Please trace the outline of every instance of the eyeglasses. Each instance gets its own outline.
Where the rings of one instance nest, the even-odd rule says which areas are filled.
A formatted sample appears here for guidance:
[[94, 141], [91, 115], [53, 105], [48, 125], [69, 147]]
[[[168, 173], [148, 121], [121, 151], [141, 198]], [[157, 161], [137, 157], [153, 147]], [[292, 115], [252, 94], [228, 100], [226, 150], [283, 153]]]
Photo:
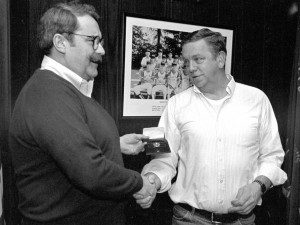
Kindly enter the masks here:
[[80, 34], [75, 33], [71, 33], [71, 34], [80, 36], [89, 38], [91, 42], [92, 40], [93, 44], [93, 49], [96, 50], [98, 48], [99, 44], [103, 47], [104, 45], [104, 41], [103, 36], [101, 39], [100, 36], [92, 36]]

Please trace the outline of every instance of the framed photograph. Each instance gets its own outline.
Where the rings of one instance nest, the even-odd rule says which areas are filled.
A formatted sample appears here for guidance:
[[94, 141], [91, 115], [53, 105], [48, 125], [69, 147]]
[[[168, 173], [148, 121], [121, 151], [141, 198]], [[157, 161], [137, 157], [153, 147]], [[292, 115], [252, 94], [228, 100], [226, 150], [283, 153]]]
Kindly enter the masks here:
[[188, 76], [181, 53], [181, 46], [183, 37], [188, 33], [204, 28], [208, 28], [214, 31], [220, 32], [226, 39], [227, 55], [225, 69], [225, 73], [231, 73], [232, 50], [233, 40], [233, 30], [221, 28], [175, 22], [138, 17], [136, 15], [124, 14], [124, 89], [123, 98], [123, 117], [153, 117], [160, 116], [169, 98], [183, 91], [193, 85]]

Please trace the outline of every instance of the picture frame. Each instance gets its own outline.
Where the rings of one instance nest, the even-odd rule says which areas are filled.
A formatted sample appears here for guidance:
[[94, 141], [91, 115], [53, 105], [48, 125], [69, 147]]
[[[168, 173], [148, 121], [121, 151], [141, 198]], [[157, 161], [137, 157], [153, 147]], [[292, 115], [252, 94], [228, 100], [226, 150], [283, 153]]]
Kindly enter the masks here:
[[[181, 55], [181, 43], [183, 36], [190, 32], [204, 28], [208, 28], [213, 31], [220, 32], [226, 39], [227, 54], [225, 68], [225, 72], [231, 74], [231, 69], [233, 49], [233, 29], [170, 21], [145, 17], [138, 15], [124, 13], [123, 55], [124, 59], [123, 70], [124, 74], [123, 85], [123, 117], [157, 117], [161, 116], [169, 98], [174, 95], [193, 85], [187, 81]], [[182, 73], [176, 77], [179, 84], [171, 84], [172, 71], [176, 71], [174, 60], [178, 65], [177, 70]], [[159, 85], [164, 82], [159, 82], [160, 76], [163, 72], [158, 73], [158, 71], [169, 72], [165, 77], [166, 80], [165, 87]], [[160, 67], [166, 66], [164, 70]], [[165, 59], [164, 56], [170, 60]]]

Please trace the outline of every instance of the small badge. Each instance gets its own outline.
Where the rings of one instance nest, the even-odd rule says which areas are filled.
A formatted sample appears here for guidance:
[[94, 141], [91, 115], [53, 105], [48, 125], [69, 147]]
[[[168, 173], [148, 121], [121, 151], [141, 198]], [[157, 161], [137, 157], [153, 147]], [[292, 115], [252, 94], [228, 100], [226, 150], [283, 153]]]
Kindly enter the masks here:
[[154, 142], [153, 145], [155, 147], [160, 147], [160, 143], [158, 142]]

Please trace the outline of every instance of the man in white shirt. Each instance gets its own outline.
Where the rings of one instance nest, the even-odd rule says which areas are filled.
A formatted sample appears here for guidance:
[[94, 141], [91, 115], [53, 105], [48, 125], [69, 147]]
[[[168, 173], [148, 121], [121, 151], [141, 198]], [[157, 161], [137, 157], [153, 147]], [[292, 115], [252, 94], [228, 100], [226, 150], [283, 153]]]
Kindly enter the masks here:
[[145, 53], [145, 56], [142, 58], [141, 63], [142, 68], [143, 67], [147, 65], [147, 62], [150, 62], [151, 58], [150, 55], [150, 51], [147, 50]]
[[167, 66], [171, 67], [173, 62], [174, 61], [172, 52], [169, 52], [168, 54], [168, 58], [166, 60]]
[[159, 51], [156, 58], [155, 57], [156, 66], [159, 67], [161, 65], [162, 61], [163, 57], [162, 59], [163, 54], [162, 50], [159, 50]]
[[167, 78], [167, 99], [168, 99], [172, 96], [178, 93], [179, 93], [179, 86], [180, 76], [181, 76], [179, 72], [179, 68], [177, 64], [173, 62], [169, 74], [168, 72], [166, 76]]
[[155, 99], [156, 97], [157, 92], [161, 91], [163, 95], [163, 99], [166, 99], [167, 94], [166, 79], [165, 64], [163, 63], [164, 64], [160, 64], [157, 73], [155, 75], [155, 84], [152, 89], [152, 99]]
[[[159, 126], [165, 128], [165, 134], [171, 149], [171, 153], [159, 155], [143, 168], [142, 174], [148, 176], [149, 181], [156, 184], [158, 192], [168, 191], [171, 199], [175, 204], [173, 211], [173, 225], [199, 224], [204, 225], [213, 224], [250, 225], [254, 224], [255, 217], [252, 211], [257, 204], [261, 204], [261, 196], [272, 186], [283, 184], [287, 178], [285, 172], [280, 168], [283, 161], [284, 153], [279, 136], [277, 122], [271, 105], [266, 95], [259, 89], [235, 82], [233, 77], [225, 72], [226, 51], [225, 38], [219, 33], [205, 28], [190, 34], [183, 44], [182, 53], [194, 86], [172, 97], [169, 101], [160, 119]], [[140, 195], [135, 195], [138, 203], [145, 208], [150, 207], [154, 197], [148, 197], [144, 198]], [[172, 185], [171, 181], [177, 173], [177, 180]]]
[[[145, 70], [141, 71], [140, 75], [140, 77], [141, 75], [139, 84], [134, 87], [132, 89], [136, 97], [137, 96], [141, 99], [149, 99], [151, 98], [153, 83], [154, 85], [153, 75], [152, 66], [151, 62], [147, 62], [147, 66], [146, 66]], [[143, 93], [140, 92], [144, 91], [148, 94], [146, 95], [148, 96], [144, 97]]]

